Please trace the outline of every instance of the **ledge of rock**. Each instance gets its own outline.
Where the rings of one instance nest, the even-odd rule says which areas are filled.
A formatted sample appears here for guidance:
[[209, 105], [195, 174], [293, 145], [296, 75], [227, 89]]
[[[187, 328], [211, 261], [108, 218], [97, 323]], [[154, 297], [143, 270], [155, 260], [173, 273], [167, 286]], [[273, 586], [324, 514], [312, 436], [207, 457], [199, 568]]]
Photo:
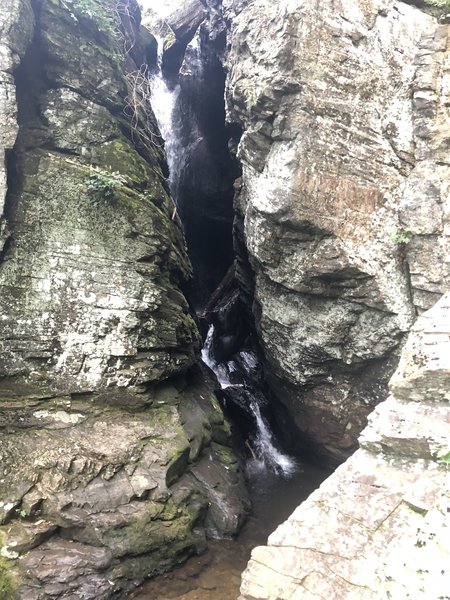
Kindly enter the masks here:
[[375, 409], [360, 439], [360, 449], [328, 478], [269, 538], [267, 546], [255, 548], [243, 577], [240, 600], [294, 600], [319, 598], [375, 600], [382, 597], [400, 600], [437, 600], [448, 596], [450, 553], [448, 542], [450, 531], [450, 397], [450, 294], [446, 294], [434, 307], [419, 318], [410, 334], [397, 371], [390, 382], [392, 395]]

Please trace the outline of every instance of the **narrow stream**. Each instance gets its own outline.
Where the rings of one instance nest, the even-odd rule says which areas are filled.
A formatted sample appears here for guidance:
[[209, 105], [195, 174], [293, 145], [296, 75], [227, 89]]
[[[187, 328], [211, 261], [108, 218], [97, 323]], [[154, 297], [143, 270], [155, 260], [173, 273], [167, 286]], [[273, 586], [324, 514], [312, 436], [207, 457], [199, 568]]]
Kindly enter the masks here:
[[257, 470], [249, 473], [249, 487], [253, 507], [253, 511], [239, 536], [233, 540], [209, 540], [208, 551], [202, 555], [193, 557], [182, 567], [151, 580], [139, 589], [131, 598], [137, 600], [236, 600], [239, 595], [241, 576], [250, 557], [251, 550], [256, 546], [265, 544], [270, 533], [291, 514], [294, 509], [330, 474], [326, 470], [307, 464], [300, 464], [293, 476], [287, 477], [265, 470]]

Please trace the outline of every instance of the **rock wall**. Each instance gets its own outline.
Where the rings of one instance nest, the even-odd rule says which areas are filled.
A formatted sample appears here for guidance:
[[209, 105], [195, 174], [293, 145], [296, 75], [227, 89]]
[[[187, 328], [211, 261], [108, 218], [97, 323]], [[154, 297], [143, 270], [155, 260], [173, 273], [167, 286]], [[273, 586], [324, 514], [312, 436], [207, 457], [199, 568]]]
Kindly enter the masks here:
[[15, 587], [25, 600], [83, 597], [99, 600], [127, 590], [147, 576], [164, 571], [205, 546], [205, 535], [231, 535], [243, 519], [245, 495], [229, 443], [229, 432], [207, 380], [192, 368], [198, 358], [199, 334], [180, 288], [192, 273], [180, 224], [176, 219], [163, 175], [164, 154], [142, 78], [147, 48], [139, 28], [139, 13], [135, 1], [73, 0], [9, 0], [0, 7], [1, 26], [0, 141], [6, 158], [0, 173], [2, 251], [0, 255], [0, 533], [0, 592], [11, 598]]
[[227, 119], [242, 129], [237, 154], [244, 171], [236, 198], [236, 244], [240, 253], [239, 272], [243, 288], [253, 297], [253, 311], [265, 356], [269, 383], [279, 402], [279, 422], [291, 447], [301, 449], [297, 440], [334, 463], [350, 455], [369, 412], [385, 396], [386, 384], [394, 369], [400, 346], [417, 313], [431, 306], [448, 285], [449, 270], [448, 207], [449, 156], [448, 99], [448, 26], [414, 7], [391, 0], [344, 0], [314, 3], [297, 0], [285, 2], [223, 0], [229, 31], [227, 98]]
[[4, 210], [7, 188], [7, 174], [6, 169], [7, 155], [14, 146], [18, 131], [16, 116], [17, 111], [13, 73], [25, 52], [27, 45], [30, 41], [34, 24], [34, 16], [29, 3], [17, 0], [1, 5], [0, 10], [0, 112], [2, 118], [0, 125], [0, 147], [2, 151], [2, 158], [0, 165], [0, 252], [3, 252], [3, 248], [8, 236], [7, 224], [4, 217]]
[[435, 600], [449, 596], [450, 465], [450, 293], [416, 321], [403, 352], [400, 364], [390, 383], [391, 395], [374, 410], [360, 439], [360, 449], [312, 494], [269, 538], [267, 547], [257, 547], [243, 576], [240, 600], [293, 600], [320, 598], [366, 600], [382, 598]]

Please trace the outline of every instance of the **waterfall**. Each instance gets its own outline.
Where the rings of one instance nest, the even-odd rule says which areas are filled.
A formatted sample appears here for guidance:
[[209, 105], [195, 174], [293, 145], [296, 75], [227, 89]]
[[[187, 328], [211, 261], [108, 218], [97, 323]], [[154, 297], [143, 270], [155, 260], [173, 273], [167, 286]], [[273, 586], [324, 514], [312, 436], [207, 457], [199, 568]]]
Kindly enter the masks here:
[[158, 60], [157, 69], [150, 76], [151, 105], [159, 127], [160, 131], [165, 143], [165, 149], [169, 173], [169, 183], [171, 194], [176, 206], [178, 207], [179, 189], [179, 184], [183, 168], [185, 157], [185, 149], [181, 141], [181, 125], [180, 116], [177, 109], [180, 93], [180, 84], [176, 82], [172, 84], [168, 83], [165, 79], [162, 72], [162, 56], [163, 40], [158, 40]]
[[[248, 431], [245, 443], [252, 456], [248, 464], [250, 468], [267, 469], [279, 474], [288, 475], [295, 471], [296, 465], [292, 459], [284, 454], [277, 446], [266, 415], [268, 402], [262, 391], [255, 383], [255, 372], [259, 370], [258, 358], [252, 351], [240, 349], [226, 359], [217, 359], [214, 348], [218, 336], [215, 327], [211, 324], [202, 351], [202, 361], [214, 372], [223, 394], [223, 404], [232, 410], [237, 407], [241, 414], [236, 420], [242, 427], [244, 420]], [[151, 103], [161, 134], [165, 142], [165, 148], [169, 170], [169, 183], [172, 196], [177, 207], [180, 199], [179, 194], [181, 179], [189, 151], [185, 146], [182, 135], [183, 128], [180, 95], [181, 90], [178, 80], [166, 81], [162, 71], [162, 57], [163, 41], [158, 39], [158, 66], [150, 76]], [[191, 58], [183, 66], [190, 65], [196, 73], [200, 73], [202, 68], [200, 54], [199, 38], [195, 37], [185, 51]], [[232, 303], [224, 306], [224, 316]], [[229, 332], [229, 337], [233, 337], [235, 333]]]
[[[252, 456], [249, 466], [251, 468], [268, 469], [283, 475], [291, 475], [296, 469], [296, 465], [294, 460], [285, 454], [277, 447], [267, 419], [262, 414], [261, 407], [268, 404], [261, 390], [255, 388], [253, 381], [254, 372], [258, 367], [258, 361], [256, 356], [253, 352], [244, 350], [238, 352], [235, 359], [220, 362], [216, 360], [214, 351], [215, 329], [213, 323], [209, 329], [202, 351], [202, 360], [214, 373], [222, 390], [228, 390], [228, 396], [233, 396], [233, 391], [238, 393], [237, 399], [242, 408], [251, 415], [255, 431], [253, 440], [247, 439], [246, 443], [251, 450]], [[246, 405], [242, 407], [242, 395]]]

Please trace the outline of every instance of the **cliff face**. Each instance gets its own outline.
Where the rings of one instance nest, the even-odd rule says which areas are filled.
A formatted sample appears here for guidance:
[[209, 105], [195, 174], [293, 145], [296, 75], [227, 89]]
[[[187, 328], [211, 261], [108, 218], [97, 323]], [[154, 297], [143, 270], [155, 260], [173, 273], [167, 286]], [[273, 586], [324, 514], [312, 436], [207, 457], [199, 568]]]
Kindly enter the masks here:
[[400, 364], [390, 383], [392, 395], [375, 409], [360, 439], [360, 449], [327, 480], [269, 537], [268, 546], [255, 549], [242, 581], [240, 600], [310, 599], [321, 597], [362, 599], [394, 598], [400, 600], [435, 599], [448, 597], [449, 568], [450, 488], [450, 418], [449, 401], [450, 379], [450, 297], [448, 293], [414, 325], [402, 355]]
[[136, 3], [98, 0], [9, 0], [0, 7], [1, 51], [0, 140], [5, 158], [0, 171], [1, 232], [0, 277], [0, 458], [0, 543], [6, 564], [0, 563], [1, 588], [18, 584], [20, 596], [28, 600], [55, 597], [108, 598], [150, 575], [163, 571], [205, 545], [205, 530], [213, 535], [230, 534], [238, 528], [243, 512], [240, 483], [235, 460], [228, 446], [229, 432], [207, 381], [198, 373], [187, 373], [197, 359], [199, 336], [180, 286], [191, 274], [180, 225], [175, 217], [161, 168], [165, 168], [162, 145], [148, 101], [142, 69], [147, 50], [139, 29], [139, 14]]
[[[40, 21], [20, 67], [16, 71], [20, 135], [8, 161], [10, 182], [4, 213], [10, 237], [1, 265], [2, 355], [2, 393], [12, 397], [26, 393], [39, 397], [70, 393], [104, 392], [109, 400], [117, 388], [121, 397], [134, 394], [137, 385], [157, 381], [183, 371], [193, 364], [198, 343], [197, 332], [178, 284], [191, 273], [180, 228], [170, 219], [173, 209], [164, 187], [158, 161], [163, 161], [156, 134], [144, 133], [138, 106], [132, 106], [133, 69], [125, 77], [121, 70], [120, 42], [113, 37], [115, 24], [107, 8], [97, 7], [100, 23], [97, 27], [74, 2], [73, 13], [52, 2], [36, 5]], [[76, 40], [80, 32], [86, 37], [85, 47]], [[127, 122], [124, 111], [136, 114]]]
[[432, 305], [448, 283], [448, 114], [448, 27], [412, 6], [387, 0], [308, 3], [300, 0], [278, 3], [260, 0], [251, 3], [225, 0], [224, 7], [229, 26], [227, 119], [243, 128], [237, 152], [244, 171], [236, 199], [237, 246], [244, 242], [246, 249], [240, 256], [240, 277], [246, 290], [253, 290], [253, 311], [264, 352], [270, 385], [280, 402], [279, 418], [286, 436], [295, 447], [299, 431], [307, 442], [329, 460], [340, 461], [351, 453], [368, 414], [384, 396], [387, 382], [397, 361], [398, 347], [418, 313]]

